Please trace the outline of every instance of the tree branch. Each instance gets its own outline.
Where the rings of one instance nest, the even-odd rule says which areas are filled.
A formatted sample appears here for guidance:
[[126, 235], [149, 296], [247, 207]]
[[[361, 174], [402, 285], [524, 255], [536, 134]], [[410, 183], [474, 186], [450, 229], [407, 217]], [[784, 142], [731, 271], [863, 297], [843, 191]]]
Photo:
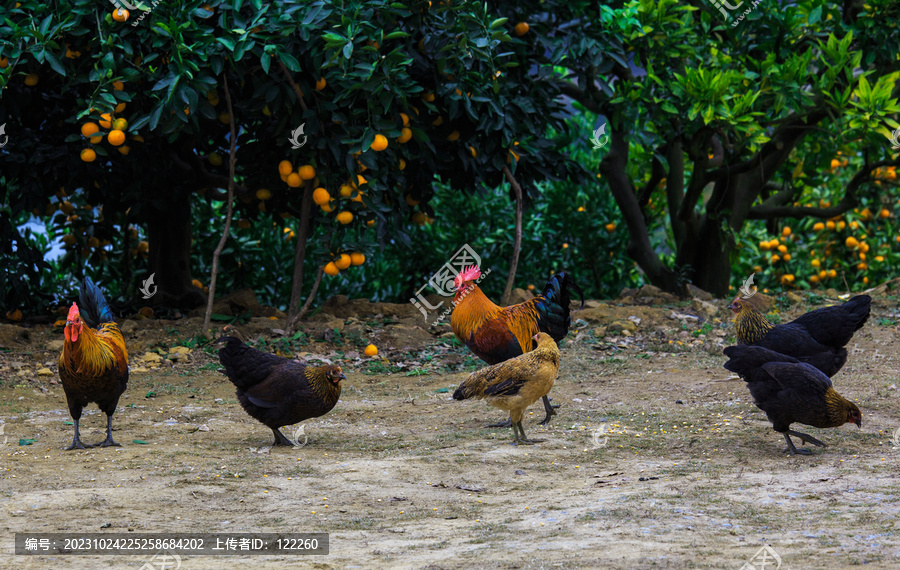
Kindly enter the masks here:
[[306, 112], [308, 109], [304, 100], [302, 91], [293, 79], [289, 71], [286, 67], [284, 63], [279, 59], [279, 64], [282, 71], [288, 82], [293, 89], [297, 97], [299, 103], [303, 111]]
[[234, 179], [236, 163], [236, 130], [232, 103], [227, 78], [223, 76], [223, 82], [229, 116], [231, 117], [230, 126], [229, 173], [227, 189], [227, 209], [225, 223], [220, 241], [214, 251], [213, 256], [207, 304], [202, 331], [203, 336], [208, 335], [210, 321], [214, 302], [219, 260], [221, 254], [227, 241], [233, 216]]
[[501, 298], [501, 306], [507, 306], [514, 285], [521, 245], [522, 235], [523, 197], [522, 189], [507, 166], [505, 164], [502, 168], [515, 193], [516, 199], [515, 228], [514, 248], [508, 277], [504, 292]]
[[287, 331], [291, 332], [299, 319], [299, 310], [302, 291], [304, 267], [307, 239], [309, 232], [313, 187], [313, 180], [305, 182], [301, 205], [300, 220], [297, 236], [291, 297], [289, 304]]

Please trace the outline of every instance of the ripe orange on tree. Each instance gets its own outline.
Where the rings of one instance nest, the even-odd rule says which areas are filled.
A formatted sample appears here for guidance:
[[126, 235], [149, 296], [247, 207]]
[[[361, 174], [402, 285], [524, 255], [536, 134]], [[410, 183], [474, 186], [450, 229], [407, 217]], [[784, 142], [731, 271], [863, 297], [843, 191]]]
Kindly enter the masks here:
[[302, 180], [299, 174], [292, 172], [287, 177], [286, 181], [289, 187], [296, 188], [301, 186]]
[[328, 262], [324, 268], [324, 273], [330, 276], [334, 276], [338, 275], [340, 271], [337, 267], [334, 262]]
[[313, 180], [316, 176], [316, 172], [314, 167], [310, 165], [304, 165], [298, 169], [298, 173], [299, 177], [303, 180]]
[[110, 129], [112, 126], [112, 118], [109, 113], [105, 113], [101, 115], [101, 119], [99, 122], [100, 127], [104, 129]]
[[529, 31], [530, 27], [528, 23], [524, 22], [519, 22], [521, 23], [516, 24], [514, 28], [514, 34], [520, 37], [524, 35]]
[[126, 119], [122, 118], [119, 118], [114, 120], [112, 124], [112, 128], [117, 130], [124, 131], [127, 129], [128, 123]]
[[125, 134], [120, 130], [112, 130], [108, 135], [108, 141], [114, 146], [118, 146], [122, 145], [125, 141]]
[[326, 87], [327, 83], [325, 79], [326, 78], [320, 78], [316, 83], [315, 88], [318, 92], [322, 90]]
[[27, 75], [24, 81], [25, 85], [29, 86], [33, 86], [37, 84], [39, 80], [39, 76], [36, 74], [32, 73]]
[[112, 17], [114, 21], [119, 22], [124, 22], [128, 20], [130, 14], [127, 10], [120, 8], [112, 11]]
[[362, 265], [365, 261], [365, 254], [358, 252], [353, 252], [350, 254], [351, 260], [351, 264], [355, 266]]
[[80, 154], [80, 157], [82, 161], [90, 163], [96, 161], [96, 152], [91, 149], [83, 149]]
[[388, 146], [388, 141], [385, 136], [380, 134], [376, 134], [373, 143], [371, 144], [371, 148], [376, 151], [381, 151], [385, 150]]
[[401, 120], [404, 127], [408, 127], [409, 125], [409, 119], [408, 115], [404, 113], [400, 113]]
[[313, 195], [313, 199], [316, 204], [321, 206], [328, 203], [332, 199], [329, 193], [325, 188], [321, 188], [321, 187], [314, 190]]
[[283, 176], [288, 176], [293, 171], [293, 167], [290, 161], [286, 160], [283, 160], [279, 163], [278, 168], [279, 174]]
[[92, 122], [86, 122], [81, 128], [81, 132], [83, 136], [87, 138], [90, 137], [96, 133], [99, 132], [99, 128], [97, 124]]
[[350, 255], [342, 252], [337, 260], [334, 261], [335, 266], [339, 269], [343, 270], [349, 268], [352, 261]]
[[397, 141], [402, 144], [408, 142], [413, 137], [411, 129], [405, 127], [401, 129], [401, 134], [398, 138]]
[[351, 223], [353, 219], [353, 214], [348, 211], [342, 211], [337, 214], [337, 221], [344, 225]]

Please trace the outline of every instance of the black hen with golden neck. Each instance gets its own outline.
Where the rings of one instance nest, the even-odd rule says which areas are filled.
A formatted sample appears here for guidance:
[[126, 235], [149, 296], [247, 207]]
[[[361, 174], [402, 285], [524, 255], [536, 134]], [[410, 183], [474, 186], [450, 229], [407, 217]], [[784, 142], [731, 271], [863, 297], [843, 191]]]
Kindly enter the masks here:
[[869, 318], [871, 299], [868, 295], [859, 295], [840, 305], [818, 309], [805, 314], [790, 323], [775, 325], [769, 322], [762, 313], [746, 299], [738, 297], [727, 307], [735, 312], [734, 326], [738, 344], [758, 346], [769, 349], [811, 365], [830, 377], [837, 373], [846, 362], [847, 352], [844, 347]]

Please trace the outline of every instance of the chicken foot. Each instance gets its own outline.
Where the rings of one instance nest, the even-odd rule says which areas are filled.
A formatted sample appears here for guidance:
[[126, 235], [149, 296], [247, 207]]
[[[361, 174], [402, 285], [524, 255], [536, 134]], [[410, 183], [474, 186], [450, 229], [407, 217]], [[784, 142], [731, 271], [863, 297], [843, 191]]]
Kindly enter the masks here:
[[112, 446], [121, 447], [121, 444], [115, 442], [112, 437], [112, 431], [111, 426], [112, 416], [108, 414], [107, 419], [107, 426], [106, 439], [102, 442], [90, 447], [108, 447]]
[[[559, 407], [559, 404], [555, 405], [550, 404], [551, 399], [547, 395], [543, 396], [543, 401], [546, 414], [545, 418], [540, 422], [540, 425], [544, 425], [548, 424], [552, 416], [558, 414], [554, 409]], [[485, 427], [499, 428], [512, 427], [513, 425], [512, 420], [508, 418], [507, 420], [488, 425]]]
[[827, 444], [804, 433], [789, 430], [783, 433], [788, 446], [781, 452], [785, 453], [790, 452], [794, 455], [800, 454], [807, 455], [811, 455], [813, 451], [805, 449], [797, 449], [790, 438], [790, 435], [800, 438], [803, 443], [809, 443], [826, 448]]
[[521, 444], [530, 445], [543, 442], [544, 440], [529, 440], [525, 434], [523, 426], [521, 421], [520, 421], [513, 424], [514, 438], [512, 445], [516, 445]]
[[79, 419], [73, 418], [74, 422], [74, 436], [73, 441], [71, 446], [65, 448], [65, 450], [86, 449], [93, 446], [87, 446], [82, 442], [80, 438], [79, 427]]

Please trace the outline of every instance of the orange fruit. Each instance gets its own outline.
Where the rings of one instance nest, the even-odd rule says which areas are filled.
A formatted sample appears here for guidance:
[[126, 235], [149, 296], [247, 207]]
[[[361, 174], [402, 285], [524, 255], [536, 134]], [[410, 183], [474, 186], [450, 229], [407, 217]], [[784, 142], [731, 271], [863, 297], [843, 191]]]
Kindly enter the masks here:
[[821, 222], [818, 222], [813, 225], [813, 230], [816, 231], [820, 231], [825, 229], [825, 224]]
[[834, 230], [835, 228], [835, 223], [832, 221], [830, 220], [825, 223], [825, 227], [829, 230]]
[[125, 134], [120, 130], [112, 130], [108, 135], [108, 142], [114, 146], [118, 146], [122, 145], [125, 141]]
[[354, 189], [350, 184], [342, 184], [339, 191], [341, 197], [349, 198], [352, 194]]
[[315, 88], [318, 92], [322, 90], [326, 87], [327, 83], [325, 79], [324, 78], [320, 78], [316, 83]]
[[454, 130], [454, 131], [450, 133], [451, 134], [447, 136], [447, 140], [451, 141], [455, 141], [459, 139], [460, 138], [460, 134], [458, 130]]
[[786, 252], [783, 256], [783, 260], [786, 261], [790, 261], [791, 257], [791, 254], [787, 253]]
[[351, 264], [355, 266], [362, 265], [365, 261], [365, 255], [359, 252], [353, 252], [350, 254], [351, 260]]
[[335, 266], [339, 269], [343, 270], [349, 268], [352, 261], [350, 255], [342, 252], [337, 260], [334, 261]]
[[90, 163], [96, 161], [96, 152], [91, 149], [83, 149], [80, 154], [80, 157], [82, 161]]
[[605, 225], [605, 229], [609, 232], [611, 232], [615, 230], [616, 228], [616, 224], [614, 223], [609, 223]]
[[870, 248], [867, 242], [860, 242], [859, 244], [859, 248], [861, 252], [865, 253], [869, 251]]
[[443, 125], [443, 118], [442, 116], [438, 116], [432, 123], [433, 126], [440, 126], [442, 123]]
[[119, 118], [112, 122], [112, 128], [116, 130], [124, 131], [127, 129], [128, 123], [126, 119], [122, 118]]
[[434, 94], [430, 92], [427, 92], [422, 95], [422, 99], [427, 102], [432, 102], [436, 99]]
[[846, 226], [846, 222], [842, 220], [838, 222], [837, 221], [836, 229], [840, 231], [842, 231]]
[[4, 69], [8, 67], [9, 63], [9, 61], [7, 57], [4, 57], [0, 58], [0, 69]]
[[284, 176], [288, 176], [293, 171], [293, 167], [290, 161], [286, 160], [282, 160], [278, 165], [278, 170], [280, 175]]
[[816, 268], [820, 267], [821, 263], [819, 259], [813, 259], [811, 262], [812, 267], [816, 267]]
[[313, 195], [313, 200], [316, 204], [321, 206], [328, 203], [331, 199], [329, 192], [325, 189], [320, 187], [314, 190]]
[[316, 176], [316, 172], [314, 167], [310, 165], [304, 165], [298, 169], [299, 177], [303, 180], [313, 180]]
[[787, 237], [791, 235], [791, 228], [787, 226], [785, 226], [782, 231], [782, 236]]
[[841, 166], [841, 162], [837, 159], [832, 159], [830, 165], [831, 169], [833, 170]]
[[827, 272], [829, 278], [835, 278], [837, 275], [837, 271], [834, 269], [832, 269]]
[[375, 220], [370, 220], [366, 222], [367, 227], [373, 227], [375, 224]]
[[112, 11], [112, 19], [117, 22], [124, 22], [128, 20], [129, 16], [129, 12], [124, 9], [120, 8]]
[[148, 242], [144, 241], [140, 241], [138, 244], [137, 250], [142, 253], [147, 253], [149, 250], [149, 246]]
[[124, 88], [124, 83], [120, 80], [117, 80], [112, 83], [114, 90], [123, 90]]
[[359, 175], [357, 175], [357, 185], [360, 186], [367, 183], [367, 181], [363, 176]]
[[104, 129], [110, 129], [112, 126], [112, 118], [109, 113], [105, 113], [101, 115], [101, 119], [99, 122], [100, 127]]
[[878, 215], [882, 218], [886, 218], [890, 217], [891, 213], [888, 209], [882, 209]]
[[286, 181], [289, 187], [296, 188], [301, 186], [302, 180], [299, 174], [293, 172], [288, 175]]
[[402, 171], [403, 170], [404, 170], [406, 166], [406, 162], [404, 159], [400, 159], [398, 165], [398, 169]]
[[353, 219], [353, 214], [348, 211], [342, 211], [337, 214], [337, 219], [340, 223], [345, 225], [351, 223]]
[[230, 114], [226, 112], [224, 112], [219, 115], [219, 121], [223, 123], [224, 124], [230, 124], [231, 120]]
[[115, 108], [115, 113], [119, 113], [123, 112], [126, 107], [126, 103], [123, 102], [118, 104]]
[[337, 267], [334, 262], [328, 262], [325, 266], [324, 271], [328, 276], [334, 276], [338, 275], [340, 271]]
[[13, 311], [8, 311], [6, 314], [7, 319], [17, 322], [22, 320], [23, 316], [21, 309], [16, 309]]
[[404, 127], [408, 127], [409, 125], [409, 119], [408, 115], [404, 113], [400, 113], [401, 120]]
[[428, 217], [424, 212], [417, 212], [412, 215], [412, 221], [419, 225], [423, 225], [427, 223]]
[[36, 74], [32, 73], [27, 75], [24, 81], [25, 85], [29, 86], [33, 86], [37, 84], [39, 80], [39, 76]]
[[514, 28], [514, 35], [520, 37], [524, 35], [529, 31], [530, 27], [528, 23], [524, 22], [519, 22], [521, 23], [516, 24]]
[[272, 192], [267, 189], [258, 189], [255, 194], [258, 200], [266, 200], [270, 199], [272, 195], [271, 193]]
[[81, 132], [84, 137], [90, 137], [95, 133], [99, 132], [99, 128], [97, 124], [92, 122], [89, 122], [84, 124], [81, 128]]
[[411, 129], [405, 127], [401, 129], [401, 133], [400, 137], [398, 137], [397, 141], [402, 144], [408, 142], [413, 137]]
[[772, 263], [776, 263], [781, 260], [781, 257], [779, 255], [775, 254], [774, 253], [771, 257], [771, 261]]
[[370, 357], [377, 356], [378, 352], [378, 350], [376, 346], [372, 344], [370, 344], [365, 348], [364, 353], [365, 355]]
[[811, 275], [809, 279], [810, 283], [815, 284], [819, 283], [819, 279], [818, 275]]
[[866, 270], [868, 267], [867, 263], [863, 262], [861, 262], [857, 265], [857, 269], [862, 270]]
[[473, 158], [477, 157], [477, 151], [473, 146], [469, 146], [469, 151]]
[[124, 145], [117, 148], [121, 155], [122, 154], [127, 156], [129, 153], [131, 149], [132, 148], [126, 145]]
[[855, 248], [859, 246], [859, 242], [855, 237], [851, 236], [850, 236], [846, 238], [845, 243], [846, 247], [851, 248]]
[[380, 134], [376, 134], [373, 142], [371, 148], [376, 151], [381, 151], [385, 150], [388, 146], [388, 141], [386, 137]]
[[406, 203], [411, 206], [415, 206], [419, 204], [420, 202], [421, 201], [415, 199], [410, 195], [412, 194], [406, 194], [405, 199]]
[[214, 152], [208, 156], [208, 159], [211, 164], [215, 166], [220, 166], [223, 162], [223, 160], [221, 156]]
[[321, 208], [323, 212], [328, 213], [332, 212], [335, 209], [330, 201], [328, 203], [320, 205], [320, 209]]
[[778, 251], [782, 253], [787, 253], [787, 248], [786, 246], [782, 244], [777, 247]]
[[220, 101], [218, 96], [215, 90], [206, 93], [207, 99], [209, 103], [213, 106], [217, 106]]
[[567, 249], [569, 247], [568, 243], [563, 243], [562, 246], [563, 249]]

